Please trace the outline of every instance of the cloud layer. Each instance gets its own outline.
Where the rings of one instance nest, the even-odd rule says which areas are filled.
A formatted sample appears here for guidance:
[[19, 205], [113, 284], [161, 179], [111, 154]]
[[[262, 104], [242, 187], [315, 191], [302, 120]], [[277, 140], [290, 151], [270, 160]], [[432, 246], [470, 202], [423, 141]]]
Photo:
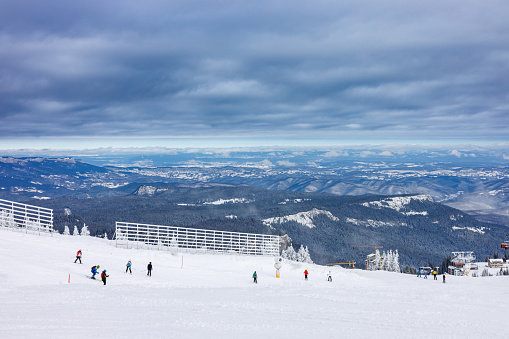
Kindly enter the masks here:
[[94, 1], [4, 1], [0, 4], [0, 138], [53, 137], [183, 137], [318, 138], [348, 140], [468, 140], [472, 142], [507, 141], [509, 133], [509, 4], [505, 1], [430, 1], [417, 4], [406, 1], [255, 1]]

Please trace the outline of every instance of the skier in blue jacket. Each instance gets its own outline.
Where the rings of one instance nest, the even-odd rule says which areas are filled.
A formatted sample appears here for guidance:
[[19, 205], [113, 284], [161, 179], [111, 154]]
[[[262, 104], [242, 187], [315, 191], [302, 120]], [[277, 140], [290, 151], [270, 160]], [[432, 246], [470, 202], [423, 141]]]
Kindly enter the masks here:
[[91, 269], [92, 275], [91, 279], [95, 279], [95, 275], [98, 274], [98, 270], [100, 266], [98, 265], [94, 266]]

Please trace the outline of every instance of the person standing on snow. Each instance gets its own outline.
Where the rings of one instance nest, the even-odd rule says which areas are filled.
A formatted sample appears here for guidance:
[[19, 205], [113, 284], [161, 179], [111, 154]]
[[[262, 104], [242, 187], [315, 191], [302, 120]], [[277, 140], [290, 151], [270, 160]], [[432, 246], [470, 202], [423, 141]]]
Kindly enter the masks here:
[[446, 277], [444, 273], [443, 275], [443, 283], [447, 282], [446, 281]]
[[418, 270], [417, 277], [421, 277], [421, 272], [420, 267]]
[[307, 268], [304, 272], [305, 278], [305, 280], [308, 280], [308, 273], [309, 275]]
[[427, 272], [425, 271], [424, 275], [424, 279], [427, 279]]
[[95, 274], [98, 274], [98, 270], [100, 266], [98, 265], [94, 266], [91, 269], [92, 275], [91, 279], [95, 279]]
[[253, 282], [256, 283], [257, 283], [257, 274], [255, 270], [252, 277], [253, 277]]
[[331, 271], [329, 271], [327, 276], [327, 280], [331, 282], [332, 282], [332, 280]]
[[130, 274], [132, 274], [132, 270], [131, 268], [132, 264], [130, 259], [126, 265], [126, 271], [125, 273], [127, 273], [129, 270]]
[[152, 263], [150, 261], [147, 267], [147, 275], [150, 276], [151, 276], [152, 267]]
[[433, 272], [434, 280], [437, 280], [437, 273], [435, 269]]
[[105, 273], [108, 271], [104, 270], [103, 270], [101, 274], [101, 280], [102, 280], [104, 285], [106, 285], [106, 278], [110, 276]]
[[74, 263], [76, 263], [79, 259], [80, 264], [82, 264], [81, 259], [82, 253], [81, 249], [79, 250], [78, 250], [75, 261]]

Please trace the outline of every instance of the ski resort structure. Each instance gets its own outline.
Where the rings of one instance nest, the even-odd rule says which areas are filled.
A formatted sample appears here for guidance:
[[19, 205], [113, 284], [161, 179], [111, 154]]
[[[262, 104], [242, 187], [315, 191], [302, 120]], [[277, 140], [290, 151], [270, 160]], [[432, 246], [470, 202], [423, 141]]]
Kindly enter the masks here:
[[139, 248], [171, 250], [192, 250], [210, 252], [243, 254], [250, 255], [258, 255], [279, 256], [279, 236], [271, 235], [232, 232], [189, 228], [121, 222], [116, 222], [116, 228], [115, 239], [117, 247], [134, 248]]
[[14, 229], [18, 229], [26, 231], [46, 232], [50, 233], [53, 232], [53, 210], [46, 208], [0, 199], [0, 226]]

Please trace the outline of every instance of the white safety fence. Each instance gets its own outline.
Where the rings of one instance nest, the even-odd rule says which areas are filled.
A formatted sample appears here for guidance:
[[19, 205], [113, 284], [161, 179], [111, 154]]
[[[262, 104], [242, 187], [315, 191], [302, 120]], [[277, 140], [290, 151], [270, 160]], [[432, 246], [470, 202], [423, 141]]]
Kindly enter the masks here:
[[259, 234], [243, 233], [198, 229], [169, 226], [154, 225], [120, 222], [116, 222], [116, 247], [157, 249], [175, 251], [185, 250], [186, 251], [207, 252], [232, 253], [252, 255], [262, 255], [279, 256], [279, 236]]
[[26, 232], [49, 233], [53, 233], [53, 210], [46, 208], [9, 201], [8, 200], [0, 199], [0, 227], [4, 227], [9, 229], [25, 231]]

